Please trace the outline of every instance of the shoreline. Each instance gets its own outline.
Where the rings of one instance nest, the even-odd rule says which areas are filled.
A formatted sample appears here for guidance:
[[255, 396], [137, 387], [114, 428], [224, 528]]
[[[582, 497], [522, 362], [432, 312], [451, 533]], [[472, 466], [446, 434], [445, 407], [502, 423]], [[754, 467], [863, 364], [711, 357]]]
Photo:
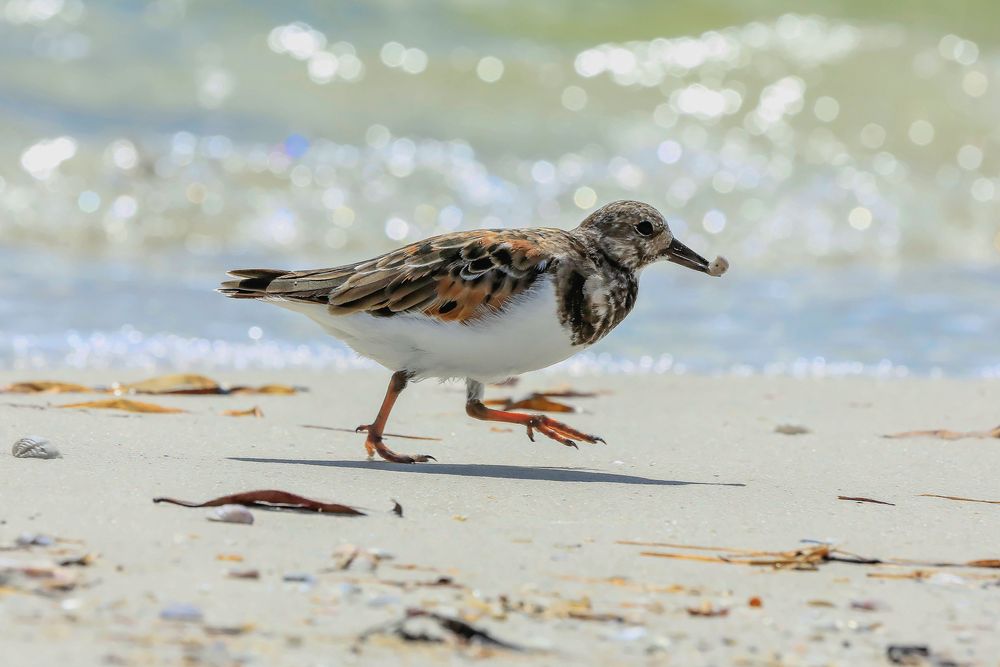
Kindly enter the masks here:
[[[999, 501], [987, 471], [1000, 464], [996, 439], [883, 438], [886, 433], [923, 429], [982, 430], [999, 423], [1000, 385], [987, 380], [723, 378], [683, 376], [527, 376], [515, 387], [489, 387], [486, 398], [523, 395], [555, 384], [605, 394], [564, 400], [584, 412], [551, 415], [609, 442], [572, 449], [465, 417], [462, 385], [421, 382], [404, 392], [389, 421], [388, 431], [442, 440], [386, 439], [396, 451], [432, 453], [440, 462], [411, 466], [365, 461], [360, 434], [304, 428], [308, 424], [347, 429], [371, 419], [384, 392], [389, 373], [210, 372], [232, 384], [282, 383], [309, 387], [299, 395], [135, 396], [137, 400], [188, 410], [183, 414], [141, 414], [53, 407], [107, 395], [1, 395], [0, 545], [10, 546], [26, 532], [69, 541], [0, 552], [3, 558], [44, 560], [94, 553], [92, 565], [71, 568], [75, 583], [68, 591], [31, 592], [41, 581], [9, 576], [0, 586], [0, 642], [13, 663], [74, 664], [198, 661], [225, 665], [244, 655], [272, 664], [439, 662], [473, 649], [377, 637], [356, 648], [357, 635], [414, 607], [466, 620], [500, 639], [533, 649], [519, 659], [607, 664], [659, 657], [680, 664], [824, 664], [835, 651], [847, 665], [884, 661], [890, 646], [918, 644], [957, 661], [985, 662], [1000, 653], [1000, 602], [989, 590], [1000, 583], [998, 569], [857, 565], [825, 561], [810, 572], [642, 555], [646, 551], [716, 557], [721, 551], [621, 544], [630, 541], [770, 551], [808, 549], [817, 539], [869, 558], [959, 563], [1000, 557], [995, 505], [925, 497], [921, 493]], [[206, 510], [152, 504], [153, 496], [193, 500], [270, 487], [361, 508], [368, 516], [350, 518], [252, 510], [254, 526], [211, 523]], [[0, 385], [40, 377], [101, 385], [149, 377], [142, 371], [0, 371]], [[57, 460], [14, 459], [8, 447], [29, 433], [49, 437], [64, 454]], [[363, 563], [338, 571], [336, 555], [346, 544], [390, 555], [372, 573]], [[178, 604], [198, 609], [201, 620], [171, 620]], [[221, 412], [257, 405], [264, 417], [226, 417]], [[802, 426], [809, 432], [791, 436], [774, 431], [780, 425]], [[232, 570], [258, 570], [257, 579], [234, 579]], [[404, 507], [402, 519], [391, 512], [393, 498]], [[892, 502], [839, 501], [838, 496]]]

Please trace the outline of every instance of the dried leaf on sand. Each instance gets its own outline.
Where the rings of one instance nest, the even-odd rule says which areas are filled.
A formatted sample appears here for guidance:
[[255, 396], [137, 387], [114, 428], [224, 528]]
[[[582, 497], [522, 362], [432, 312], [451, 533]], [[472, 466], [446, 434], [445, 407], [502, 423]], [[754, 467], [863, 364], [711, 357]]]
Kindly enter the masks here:
[[62, 408], [78, 408], [111, 409], [120, 410], [137, 413], [182, 413], [186, 411], [178, 408], [162, 406], [150, 403], [121, 398], [101, 400], [69, 404], [56, 406]]
[[172, 374], [147, 379], [138, 382], [121, 384], [113, 387], [116, 393], [130, 393], [163, 394], [193, 392], [215, 393], [221, 389], [220, 384], [214, 380], [205, 376], [193, 374]]
[[555, 401], [542, 394], [534, 393], [522, 399], [516, 400], [511, 398], [501, 399], [493, 399], [485, 401], [484, 404], [500, 406], [502, 410], [515, 410], [522, 409], [546, 412], [564, 413], [577, 411], [575, 407]]
[[865, 497], [854, 497], [839, 495], [838, 500], [852, 501], [856, 502], [877, 504], [882, 505], [895, 506], [894, 503], [887, 502]]
[[212, 507], [230, 504], [235, 504], [264, 509], [287, 510], [356, 516], [363, 516], [364, 512], [352, 507], [342, 504], [321, 502], [291, 493], [278, 490], [257, 490], [224, 496], [200, 503], [186, 501], [163, 497], [154, 498], [153, 503], [166, 503], [195, 508], [204, 507]]
[[261, 418], [265, 415], [259, 406], [252, 406], [254, 407], [244, 410], [235, 410], [237, 409], [223, 411], [222, 416], [242, 417], [249, 416]]
[[210, 377], [194, 374], [169, 374], [131, 383], [114, 383], [109, 387], [93, 387], [72, 383], [57, 381], [26, 381], [8, 385], [0, 389], [0, 393], [34, 394], [41, 393], [112, 393], [117, 394], [188, 395], [266, 394], [275, 395], [292, 395], [304, 390], [302, 388], [279, 384], [268, 384], [257, 387], [247, 386], [238, 386], [228, 387]]
[[893, 439], [920, 437], [932, 437], [945, 440], [955, 440], [971, 438], [982, 439], [1000, 438], [1000, 425], [990, 430], [986, 431], [973, 431], [961, 432], [944, 429], [911, 431], [888, 434], [882, 437]]
[[0, 389], [0, 393], [30, 394], [41, 393], [49, 394], [64, 393], [93, 393], [93, 389], [84, 385], [55, 381], [26, 381], [8, 385]]

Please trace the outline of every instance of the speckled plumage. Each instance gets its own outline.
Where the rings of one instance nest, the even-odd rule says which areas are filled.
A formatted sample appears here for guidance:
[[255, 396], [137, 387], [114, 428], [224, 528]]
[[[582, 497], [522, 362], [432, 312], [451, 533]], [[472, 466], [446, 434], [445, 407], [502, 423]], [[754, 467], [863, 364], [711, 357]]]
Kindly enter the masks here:
[[[469, 414], [478, 418], [508, 421], [524, 418], [530, 434], [534, 428], [568, 445], [576, 439], [598, 440], [546, 418], [500, 413], [477, 406], [483, 383], [553, 364], [600, 340], [625, 319], [637, 300], [639, 271], [654, 261], [665, 259], [717, 276], [728, 266], [720, 259], [711, 264], [675, 240], [659, 211], [642, 202], [620, 201], [601, 207], [571, 231], [550, 228], [476, 230], [435, 236], [372, 259], [334, 268], [302, 271], [243, 269], [230, 272], [235, 279], [224, 283], [219, 290], [230, 297], [262, 299], [305, 313], [360, 353], [396, 371], [384, 412], [409, 378], [465, 376], [470, 384]], [[369, 428], [368, 448], [393, 461], [394, 454], [381, 444], [381, 430]]]

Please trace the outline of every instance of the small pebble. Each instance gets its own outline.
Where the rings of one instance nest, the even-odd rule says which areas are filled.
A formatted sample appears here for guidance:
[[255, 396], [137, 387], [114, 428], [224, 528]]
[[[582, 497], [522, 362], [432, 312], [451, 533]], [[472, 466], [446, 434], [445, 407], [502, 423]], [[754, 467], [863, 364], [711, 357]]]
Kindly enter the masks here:
[[164, 620], [183, 622], [200, 622], [203, 618], [203, 614], [201, 609], [194, 605], [186, 603], [174, 603], [166, 606], [160, 612], [160, 618]]
[[315, 578], [313, 575], [306, 573], [287, 573], [283, 575], [282, 580], [286, 582], [302, 583], [311, 584], [315, 583]]
[[811, 432], [807, 427], [795, 424], [780, 424], [775, 427], [774, 432], [787, 435], [796, 435], [807, 434]]
[[639, 640], [646, 636], [647, 632], [646, 628], [639, 626], [628, 626], [612, 634], [611, 639], [618, 641], [629, 642]]
[[22, 533], [16, 540], [16, 545], [20, 547], [33, 546], [43, 546], [45, 547], [53, 545], [55, 541], [52, 537], [46, 535], [29, 533]]

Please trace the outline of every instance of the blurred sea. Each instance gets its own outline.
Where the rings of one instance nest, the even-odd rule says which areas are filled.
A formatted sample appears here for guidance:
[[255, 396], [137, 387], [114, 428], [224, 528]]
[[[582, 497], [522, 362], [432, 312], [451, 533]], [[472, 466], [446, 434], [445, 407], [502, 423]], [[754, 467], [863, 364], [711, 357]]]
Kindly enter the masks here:
[[266, 305], [233, 302], [211, 292], [229, 267], [315, 268], [365, 258], [412, 240], [455, 229], [513, 226], [573, 226], [597, 205], [622, 197], [648, 201], [664, 212], [677, 236], [700, 253], [728, 256], [734, 268], [720, 281], [667, 265], [645, 271], [637, 310], [609, 339], [567, 364], [572, 371], [1000, 376], [1000, 7], [990, 3], [716, 0], [680, 7], [664, 2], [367, 1], [359, 2], [0, 0], [0, 367], [341, 368], [367, 366], [305, 319]]

